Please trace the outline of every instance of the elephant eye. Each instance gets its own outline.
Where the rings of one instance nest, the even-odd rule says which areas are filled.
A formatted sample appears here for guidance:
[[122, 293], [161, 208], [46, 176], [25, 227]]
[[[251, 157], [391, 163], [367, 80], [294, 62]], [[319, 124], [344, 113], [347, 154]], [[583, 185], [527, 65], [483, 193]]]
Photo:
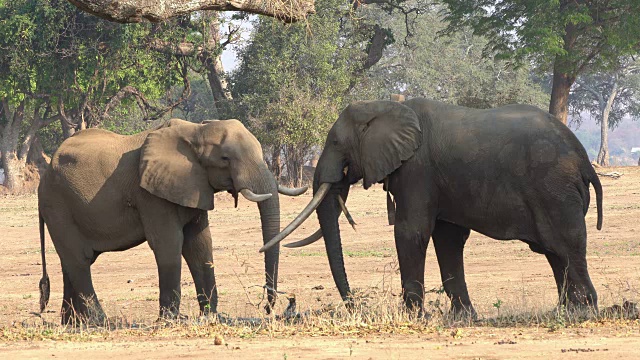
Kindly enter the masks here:
[[230, 160], [229, 157], [225, 156], [222, 156], [221, 159], [225, 161], [229, 161]]

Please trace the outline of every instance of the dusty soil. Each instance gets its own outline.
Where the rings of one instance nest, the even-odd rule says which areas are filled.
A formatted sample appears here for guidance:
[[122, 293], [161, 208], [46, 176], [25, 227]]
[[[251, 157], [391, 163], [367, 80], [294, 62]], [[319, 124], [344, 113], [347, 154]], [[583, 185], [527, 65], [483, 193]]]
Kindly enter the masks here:
[[[551, 328], [535, 321], [498, 324], [459, 324], [454, 327], [435, 326], [431, 333], [346, 334], [339, 336], [278, 336], [258, 335], [247, 338], [227, 336], [225, 345], [215, 346], [211, 337], [194, 338], [176, 335], [162, 338], [121, 335], [88, 341], [32, 340], [3, 340], [2, 332], [24, 322], [38, 321], [30, 312], [38, 311], [38, 283], [41, 273], [36, 196], [0, 197], [0, 243], [2, 251], [0, 266], [0, 358], [68, 358], [82, 352], [90, 358], [120, 357], [139, 358], [206, 357], [219, 355], [241, 359], [264, 358], [397, 358], [422, 354], [430, 358], [533, 358], [553, 356], [621, 359], [640, 357], [640, 322], [600, 322]], [[543, 256], [533, 253], [524, 243], [517, 241], [497, 241], [473, 232], [465, 250], [465, 264], [470, 294], [481, 319], [495, 319], [504, 314], [542, 314], [553, 310], [557, 294], [550, 267]], [[599, 169], [603, 172], [617, 171], [625, 174], [618, 180], [601, 176], [604, 190], [604, 226], [602, 231], [596, 231], [595, 195], [587, 215], [589, 272], [598, 293], [601, 308], [628, 300], [637, 302], [640, 298], [640, 167]], [[216, 274], [220, 296], [219, 311], [233, 317], [262, 315], [262, 256], [257, 251], [261, 245], [259, 216], [255, 205], [241, 200], [238, 208], [233, 208], [233, 200], [226, 195], [217, 197], [216, 209], [210, 212]], [[385, 195], [381, 187], [365, 190], [355, 187], [347, 204], [358, 225], [357, 233], [341, 218], [346, 267], [351, 286], [365, 292], [377, 289], [400, 294], [400, 284], [391, 226], [386, 225]], [[102, 254], [92, 268], [95, 288], [108, 315], [143, 323], [154, 323], [158, 309], [157, 271], [151, 250], [145, 244], [124, 252]], [[340, 303], [328, 266], [323, 243], [319, 242], [302, 249], [282, 249], [279, 290], [296, 295], [299, 310], [318, 309], [326, 305]], [[63, 289], [59, 260], [47, 235], [46, 254], [51, 280], [51, 298], [44, 320], [57, 324]], [[193, 284], [185, 264], [183, 268], [182, 309], [187, 314], [196, 314], [197, 306]], [[282, 227], [310, 200], [310, 194], [295, 198], [282, 198]], [[440, 278], [434, 253], [432, 247], [428, 250], [425, 280], [427, 289], [439, 288]], [[314, 216], [290, 238], [296, 241], [318, 229]], [[282, 313], [288, 303], [281, 296], [276, 313]], [[444, 300], [440, 294], [428, 294], [427, 301]]]

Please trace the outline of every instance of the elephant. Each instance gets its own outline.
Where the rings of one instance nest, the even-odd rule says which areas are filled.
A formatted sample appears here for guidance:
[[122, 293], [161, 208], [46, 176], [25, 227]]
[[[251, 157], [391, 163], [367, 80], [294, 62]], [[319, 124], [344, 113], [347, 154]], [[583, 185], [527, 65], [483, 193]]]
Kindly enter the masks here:
[[[43, 276], [40, 282], [40, 304], [42, 312], [48, 303], [50, 287], [46, 266], [44, 245], [46, 225], [61, 262], [64, 286], [61, 315], [63, 325], [82, 318], [98, 323], [106, 318], [95, 294], [90, 268], [102, 252], [127, 250], [147, 241], [154, 254], [158, 270], [160, 318], [179, 318], [181, 257], [185, 259], [194, 281], [201, 314], [216, 313], [218, 300], [213, 266], [212, 243], [207, 211], [214, 208], [214, 193], [224, 191], [232, 193], [237, 204], [238, 192], [259, 206], [264, 243], [280, 232], [279, 193], [295, 196], [302, 194], [307, 188], [292, 189], [279, 186], [264, 161], [260, 143], [238, 120], [215, 120], [197, 124], [178, 119], [172, 119], [159, 127], [133, 135], [126, 136], [99, 129], [82, 130], [64, 141], [55, 153], [39, 184], [38, 199]], [[274, 248], [265, 254], [266, 283], [268, 291], [267, 314], [275, 302], [278, 272], [279, 248]]]
[[345, 205], [350, 185], [362, 179], [364, 189], [382, 182], [387, 193], [390, 219], [395, 221], [394, 233], [405, 306], [423, 311], [425, 253], [429, 240], [433, 241], [444, 290], [451, 302], [450, 313], [476, 316], [466, 285], [463, 261], [463, 249], [471, 229], [497, 240], [521, 240], [528, 244], [532, 251], [545, 255], [552, 268], [561, 304], [597, 309], [597, 295], [588, 273], [586, 257], [586, 215], [590, 201], [589, 184], [594, 186], [597, 204], [597, 230], [602, 228], [602, 187], [584, 148], [569, 128], [550, 114], [530, 105], [510, 105], [493, 109], [473, 109], [422, 98], [413, 98], [403, 102], [387, 101], [363, 101], [352, 103], [343, 110], [329, 132], [315, 172], [313, 184], [314, 198], [293, 222], [260, 250], [265, 251], [286, 237], [316, 209], [321, 229], [305, 240], [284, 246], [293, 247], [306, 245], [324, 237], [332, 275], [342, 298], [349, 303], [351, 296], [344, 265], [338, 219], [341, 211], [348, 215]]

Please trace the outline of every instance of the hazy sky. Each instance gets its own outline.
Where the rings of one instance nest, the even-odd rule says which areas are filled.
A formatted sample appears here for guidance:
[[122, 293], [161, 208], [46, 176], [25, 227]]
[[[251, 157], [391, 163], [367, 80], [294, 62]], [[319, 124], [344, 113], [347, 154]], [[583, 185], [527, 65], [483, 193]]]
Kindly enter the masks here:
[[232, 49], [227, 49], [229, 50], [224, 50], [221, 56], [221, 58], [224, 68], [226, 72], [231, 72], [236, 66], [237, 59], [236, 58], [236, 54], [234, 50]]

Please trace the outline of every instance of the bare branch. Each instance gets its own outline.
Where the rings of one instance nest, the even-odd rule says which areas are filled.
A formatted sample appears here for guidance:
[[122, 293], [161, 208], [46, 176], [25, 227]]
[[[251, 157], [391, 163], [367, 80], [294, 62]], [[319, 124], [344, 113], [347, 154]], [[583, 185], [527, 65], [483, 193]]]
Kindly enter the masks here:
[[70, 120], [68, 115], [66, 113], [64, 102], [61, 96], [58, 99], [58, 109], [60, 117], [67, 127], [71, 128], [75, 128], [75, 124]]
[[376, 64], [382, 57], [384, 48], [389, 35], [386, 31], [376, 24], [374, 28], [374, 34], [370, 41], [368, 50], [367, 57], [361, 71], [363, 72], [367, 70]]
[[240, 35], [241, 27], [236, 27], [232, 28], [230, 24], [228, 28], [230, 30], [227, 34], [227, 39], [220, 44], [221, 49], [225, 49], [227, 45], [240, 39], [241, 35], [241, 33]]
[[68, 0], [82, 10], [111, 21], [123, 23], [141, 22], [146, 20], [152, 22], [159, 22], [196, 11], [204, 10], [227, 11], [241, 11], [273, 17], [288, 23], [303, 20], [309, 15], [315, 13], [314, 0], [121, 0], [117, 1], [111, 0]]
[[149, 48], [155, 51], [171, 55], [182, 56], [187, 56], [200, 55], [204, 50], [202, 46], [197, 46], [190, 42], [183, 42], [175, 44], [171, 42], [158, 39], [154, 39], [148, 43]]
[[[139, 90], [132, 86], [125, 86], [118, 91], [109, 101], [103, 110], [102, 114], [96, 122], [91, 125], [98, 126], [105, 118], [109, 117], [109, 112], [120, 104], [123, 99], [127, 97], [133, 97], [141, 110], [143, 111], [145, 120], [155, 120], [159, 118], [163, 115], [172, 110], [184, 101], [190, 95], [191, 91], [190, 83], [187, 76], [187, 68], [186, 64], [183, 64], [181, 69], [179, 69], [183, 79], [184, 86], [183, 91], [179, 99], [164, 107], [161, 107], [151, 104], [147, 98]], [[151, 110], [151, 115], [148, 114]]]
[[360, 4], [376, 4], [383, 10], [390, 14], [394, 11], [398, 11], [402, 13], [404, 17], [406, 35], [404, 39], [404, 45], [408, 46], [408, 38], [413, 36], [413, 30], [415, 21], [420, 14], [424, 13], [425, 9], [418, 7], [402, 7], [399, 2], [391, 0], [356, 0], [352, 2], [354, 10], [358, 8]]

